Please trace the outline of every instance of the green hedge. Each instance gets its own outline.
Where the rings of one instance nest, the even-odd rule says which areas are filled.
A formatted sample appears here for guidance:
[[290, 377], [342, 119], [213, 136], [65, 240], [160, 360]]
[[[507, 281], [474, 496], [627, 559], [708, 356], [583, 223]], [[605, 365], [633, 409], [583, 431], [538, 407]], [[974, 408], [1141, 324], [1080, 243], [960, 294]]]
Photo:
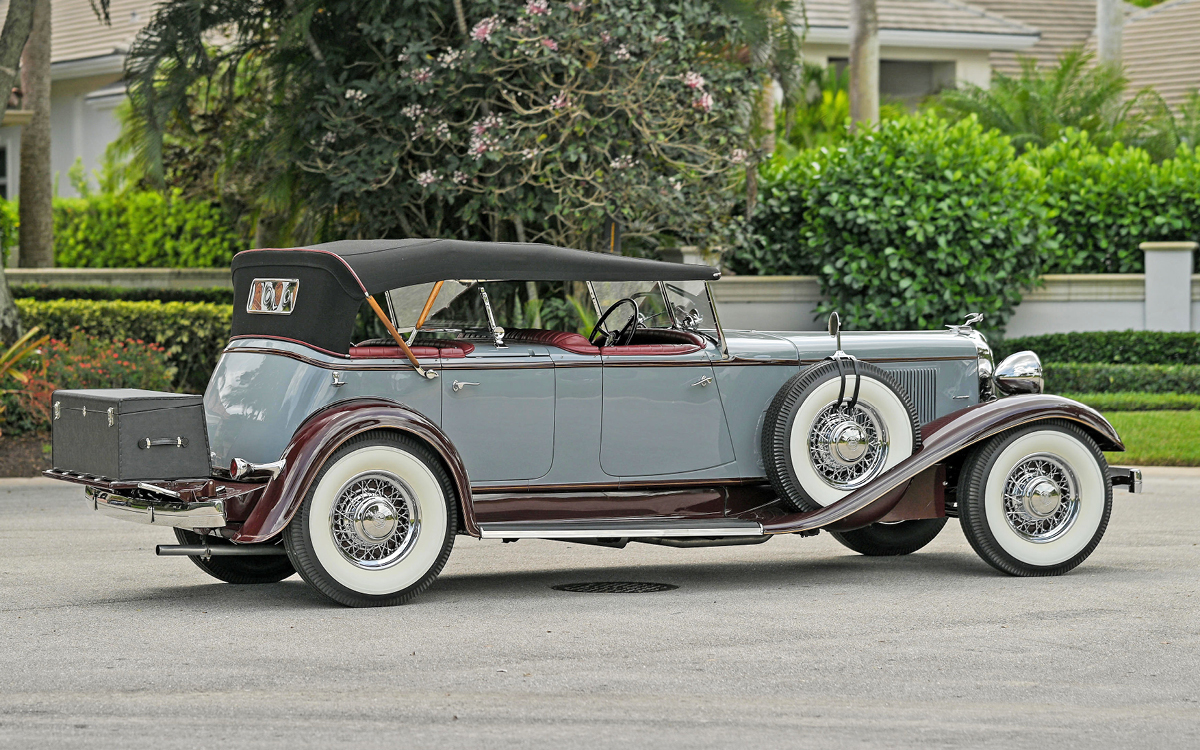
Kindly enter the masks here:
[[1194, 240], [1200, 231], [1200, 154], [1182, 147], [1174, 158], [1155, 165], [1147, 152], [1118, 143], [1101, 152], [1084, 132], [1068, 131], [1059, 141], [1041, 149], [1029, 150], [1022, 158], [1046, 175], [1045, 200], [1057, 243], [1041, 248], [1044, 273], [1141, 273], [1144, 269], [1144, 254], [1138, 247], [1142, 241]]
[[1032, 350], [1045, 362], [1109, 363], [1118, 364], [1173, 364], [1200, 365], [1200, 332], [1128, 331], [1117, 332], [1081, 332], [1013, 338], [995, 341], [993, 347], [997, 362], [1017, 351]]
[[1035, 283], [1039, 271], [1038, 248], [1053, 242], [1043, 221], [1041, 173], [1016, 158], [1008, 138], [995, 131], [985, 132], [973, 117], [953, 124], [927, 114], [883, 122], [875, 129], [864, 129], [834, 150], [808, 151], [789, 163], [774, 162], [763, 168], [764, 196], [756, 212], [756, 231], [765, 237], [761, 247], [732, 258], [733, 270], [765, 274], [796, 273], [815, 268], [824, 294], [833, 302], [818, 307], [821, 314], [837, 308], [848, 329], [934, 329], [974, 311], [985, 312], [988, 328], [1002, 329], [1025, 288]]
[[185, 289], [161, 288], [133, 288], [95, 285], [63, 286], [23, 284], [13, 284], [9, 286], [14, 297], [42, 301], [65, 299], [94, 300], [156, 301], [167, 302], [204, 302], [218, 304], [233, 304], [233, 290], [226, 288], [189, 288]]
[[177, 388], [202, 393], [218, 357], [229, 338], [233, 306], [207, 303], [67, 300], [45, 301], [18, 299], [16, 303], [26, 327], [40, 326], [43, 332], [57, 339], [68, 339], [75, 327], [92, 336], [116, 339], [137, 339], [165, 346], [171, 366], [175, 368], [174, 382]]
[[208, 201], [185, 200], [176, 193], [165, 195], [155, 192], [131, 192], [118, 194], [101, 194], [84, 198], [61, 198], [54, 201], [55, 260], [59, 267], [227, 267], [234, 253], [244, 248], [244, 243], [235, 233], [220, 206]]
[[1111, 393], [1126, 392], [1200, 394], [1200, 366], [1194, 365], [1104, 364], [1049, 362], [1044, 365], [1046, 391], [1050, 393]]

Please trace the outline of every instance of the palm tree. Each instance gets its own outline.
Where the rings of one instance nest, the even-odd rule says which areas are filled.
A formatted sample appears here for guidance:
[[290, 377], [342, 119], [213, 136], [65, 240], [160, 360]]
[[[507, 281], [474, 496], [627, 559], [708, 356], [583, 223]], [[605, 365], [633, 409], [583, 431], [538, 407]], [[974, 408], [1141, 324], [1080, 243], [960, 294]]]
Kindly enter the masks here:
[[1076, 47], [1063, 53], [1054, 67], [1039, 69], [1033, 59], [1021, 58], [1021, 75], [1014, 77], [995, 72], [990, 89], [968, 84], [961, 89], [944, 91], [937, 104], [945, 114], [956, 119], [974, 114], [984, 127], [997, 129], [1010, 136], [1018, 149], [1042, 146], [1057, 140], [1065, 129], [1087, 130], [1101, 148], [1118, 141], [1147, 148], [1158, 158], [1164, 158], [1174, 151], [1168, 112], [1159, 96], [1147, 88], [1127, 98], [1128, 80], [1119, 66], [1094, 64], [1094, 55]]

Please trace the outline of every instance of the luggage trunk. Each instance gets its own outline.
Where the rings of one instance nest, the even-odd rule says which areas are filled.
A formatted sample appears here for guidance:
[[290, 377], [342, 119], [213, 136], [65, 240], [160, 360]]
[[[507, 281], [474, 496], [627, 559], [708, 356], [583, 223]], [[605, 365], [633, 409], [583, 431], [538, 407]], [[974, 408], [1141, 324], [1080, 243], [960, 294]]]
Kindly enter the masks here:
[[201, 396], [133, 389], [96, 389], [92, 390], [60, 390], [53, 393], [52, 462], [55, 469], [118, 481], [143, 480], [169, 480], [208, 477], [211, 472], [204, 410]]

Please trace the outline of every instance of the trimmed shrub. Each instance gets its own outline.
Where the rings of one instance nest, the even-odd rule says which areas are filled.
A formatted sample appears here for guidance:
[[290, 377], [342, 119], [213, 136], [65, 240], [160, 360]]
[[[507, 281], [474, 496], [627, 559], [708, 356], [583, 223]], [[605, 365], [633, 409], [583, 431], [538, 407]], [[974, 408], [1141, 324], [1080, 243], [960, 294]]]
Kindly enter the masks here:
[[816, 266], [823, 293], [832, 301], [817, 308], [821, 314], [838, 309], [849, 329], [930, 329], [961, 320], [969, 311], [985, 312], [988, 329], [1002, 329], [1021, 297], [1021, 289], [1031, 287], [1039, 274], [1039, 249], [1053, 245], [1052, 233], [1044, 222], [1042, 174], [1016, 158], [1008, 139], [995, 131], [985, 132], [972, 117], [954, 124], [928, 115], [883, 122], [876, 130], [863, 129], [838, 149], [806, 152], [785, 167], [766, 167], [767, 194], [754, 219], [768, 243], [749, 257], [735, 256], [732, 267], [762, 273], [795, 273]]
[[233, 290], [228, 288], [194, 288], [184, 289], [162, 288], [133, 288], [109, 286], [59, 286], [26, 284], [20, 285], [15, 284], [10, 286], [13, 297], [42, 301], [63, 299], [94, 300], [156, 301], [167, 302], [203, 302], [217, 304], [233, 304]]
[[217, 267], [228, 266], [234, 253], [244, 248], [244, 243], [235, 233], [220, 206], [212, 202], [183, 199], [177, 191], [165, 197], [162, 193], [142, 191], [116, 194], [106, 193], [83, 198], [60, 198], [54, 202], [55, 261], [60, 267], [102, 267], [125, 268], [152, 267]]
[[26, 327], [37, 325], [54, 338], [67, 339], [76, 328], [91, 336], [111, 340], [138, 339], [163, 346], [170, 366], [175, 368], [173, 380], [176, 388], [202, 393], [213, 368], [230, 335], [232, 306], [206, 303], [68, 300], [40, 301], [19, 298], [16, 303]]
[[1057, 244], [1040, 248], [1045, 262], [1043, 273], [1141, 273], [1144, 269], [1144, 254], [1139, 248], [1140, 242], [1195, 239], [1200, 232], [1200, 202], [1198, 198], [1200, 169], [1196, 152], [1181, 147], [1174, 158], [1156, 165], [1145, 151], [1116, 143], [1106, 151], [1100, 151], [1085, 132], [1067, 131], [1057, 143], [1027, 152], [1022, 158], [1046, 176], [1046, 202], [1050, 224], [1057, 235]]
[[1045, 362], [1111, 363], [1116, 364], [1175, 364], [1200, 365], [1200, 332], [1170, 332], [1129, 330], [1118, 332], [1080, 332], [1015, 338], [997, 341], [993, 346], [997, 362], [1017, 351], [1032, 350]]
[[1048, 393], [1110, 393], [1127, 392], [1200, 394], [1200, 366], [1194, 365], [1104, 364], [1084, 363], [1061, 363], [1051, 362], [1044, 365], [1046, 389]]

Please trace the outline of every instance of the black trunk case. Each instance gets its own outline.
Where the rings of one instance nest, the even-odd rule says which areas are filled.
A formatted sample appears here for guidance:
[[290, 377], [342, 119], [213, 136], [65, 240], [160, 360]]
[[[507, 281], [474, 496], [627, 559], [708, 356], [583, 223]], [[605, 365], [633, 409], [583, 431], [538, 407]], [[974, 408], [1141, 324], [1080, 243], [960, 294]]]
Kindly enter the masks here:
[[166, 480], [209, 477], [211, 469], [202, 396], [132, 389], [98, 389], [94, 390], [60, 390], [53, 394], [52, 462], [55, 469], [120, 481], [143, 480]]

